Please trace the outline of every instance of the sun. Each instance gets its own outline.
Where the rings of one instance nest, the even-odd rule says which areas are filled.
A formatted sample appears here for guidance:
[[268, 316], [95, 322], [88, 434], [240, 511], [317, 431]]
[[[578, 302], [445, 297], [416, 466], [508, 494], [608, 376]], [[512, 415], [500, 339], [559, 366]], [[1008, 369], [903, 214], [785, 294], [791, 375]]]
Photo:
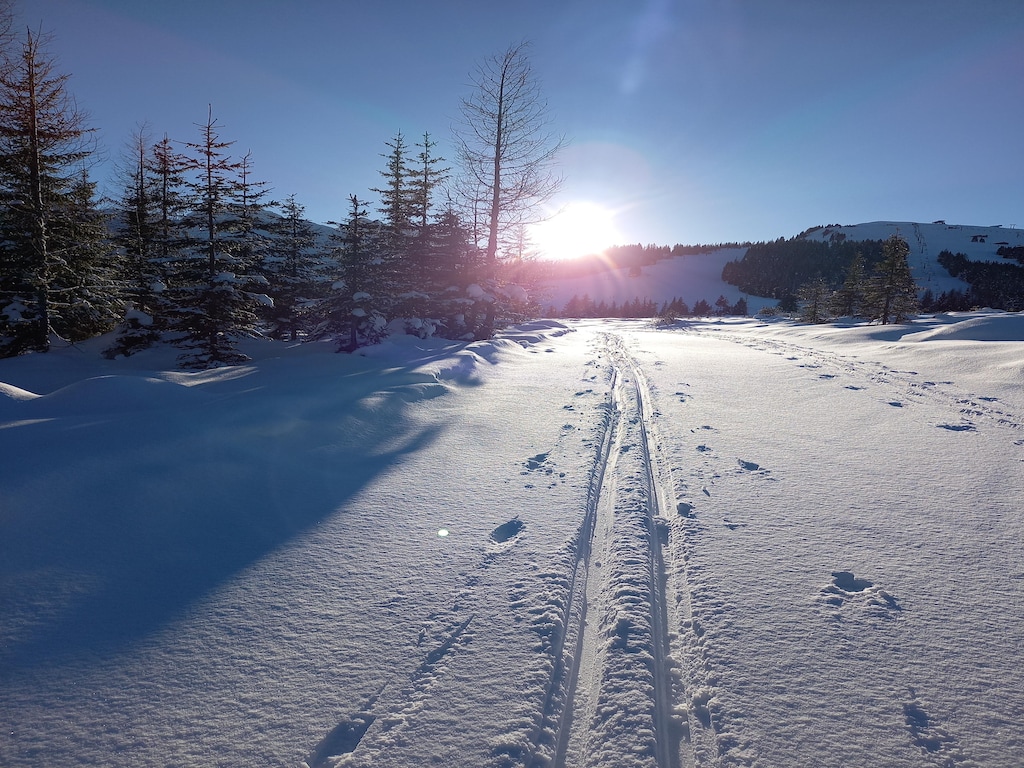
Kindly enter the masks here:
[[598, 253], [611, 246], [621, 243], [621, 236], [615, 226], [615, 212], [597, 203], [585, 201], [575, 201], [569, 203], [549, 219], [531, 227], [530, 237], [537, 249], [539, 258], [550, 260], [565, 260]]

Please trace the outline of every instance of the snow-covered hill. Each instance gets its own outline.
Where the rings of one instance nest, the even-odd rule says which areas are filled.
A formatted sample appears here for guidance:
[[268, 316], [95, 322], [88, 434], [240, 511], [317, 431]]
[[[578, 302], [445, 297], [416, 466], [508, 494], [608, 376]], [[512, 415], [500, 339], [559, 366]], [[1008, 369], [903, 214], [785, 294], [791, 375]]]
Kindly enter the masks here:
[[[588, 296], [596, 302], [621, 304], [639, 298], [661, 303], [680, 297], [691, 306], [701, 298], [713, 304], [720, 295], [734, 303], [742, 296], [746, 296], [750, 314], [763, 307], [775, 305], [777, 300], [747, 295], [721, 279], [722, 268], [729, 261], [743, 258], [745, 248], [725, 248], [707, 254], [676, 256], [636, 270], [610, 269], [596, 274], [553, 280], [545, 286], [542, 303], [560, 310], [574, 296]], [[949, 290], [964, 290], [969, 286], [961, 280], [951, 277], [936, 259], [943, 250], [963, 253], [971, 260], [1004, 262], [996, 252], [1001, 245], [1024, 246], [1024, 230], [995, 226], [949, 225], [944, 222], [925, 223], [881, 221], [848, 226], [825, 226], [813, 228], [800, 236], [806, 239], [824, 241], [840, 238], [850, 241], [883, 240], [896, 233], [904, 237], [911, 248], [910, 261], [914, 276], [922, 291], [929, 289], [936, 295]]]
[[963, 281], [952, 277], [937, 261], [938, 254], [945, 250], [955, 253], [962, 253], [973, 261], [1006, 262], [997, 252], [1000, 246], [1016, 247], [1024, 245], [1024, 230], [995, 226], [982, 226], [947, 224], [943, 221], [924, 223], [879, 221], [849, 226], [827, 226], [815, 229], [805, 234], [805, 239], [827, 241], [838, 236], [851, 241], [884, 240], [894, 234], [902, 236], [910, 247], [909, 261], [916, 281], [922, 290], [931, 289], [935, 295], [953, 289], [964, 290], [968, 287]]

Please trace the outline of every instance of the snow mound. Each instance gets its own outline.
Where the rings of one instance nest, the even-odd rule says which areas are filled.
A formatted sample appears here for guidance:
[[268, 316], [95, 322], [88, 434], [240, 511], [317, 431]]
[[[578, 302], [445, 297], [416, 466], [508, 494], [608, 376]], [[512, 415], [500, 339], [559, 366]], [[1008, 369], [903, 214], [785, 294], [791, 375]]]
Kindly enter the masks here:
[[457, 353], [436, 371], [436, 376], [439, 380], [465, 384], [477, 383], [476, 371], [479, 365], [487, 361], [471, 349], [467, 349]]
[[1024, 341], [1024, 315], [1007, 313], [976, 317], [920, 332], [904, 335], [900, 340], [914, 342], [941, 340], [974, 341]]
[[569, 327], [563, 323], [553, 320], [540, 320], [532, 322], [524, 323], [501, 334], [502, 339], [513, 341], [525, 347], [530, 345], [542, 343], [551, 339], [556, 338], [572, 331]]
[[37, 394], [10, 384], [0, 382], [0, 420], [12, 419], [22, 412], [22, 403], [31, 401], [40, 397]]
[[0, 381], [0, 403], [6, 400], [17, 401], [28, 401], [36, 399], [39, 395], [24, 389]]
[[33, 401], [48, 411], [91, 412], [141, 410], [183, 405], [194, 401], [199, 394], [191, 388], [154, 377], [104, 375], [86, 379], [63, 387], [49, 394], [37, 398]]

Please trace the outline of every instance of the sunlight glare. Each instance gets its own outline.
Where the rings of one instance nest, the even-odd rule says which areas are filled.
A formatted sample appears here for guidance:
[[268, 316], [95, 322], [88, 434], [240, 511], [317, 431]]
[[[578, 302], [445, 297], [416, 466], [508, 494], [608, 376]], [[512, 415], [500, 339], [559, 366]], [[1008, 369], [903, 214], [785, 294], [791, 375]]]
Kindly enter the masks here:
[[575, 201], [569, 203], [551, 218], [532, 227], [531, 238], [537, 247], [539, 258], [550, 260], [566, 260], [597, 253], [613, 245], [621, 244], [621, 237], [616, 227], [614, 211], [594, 202]]

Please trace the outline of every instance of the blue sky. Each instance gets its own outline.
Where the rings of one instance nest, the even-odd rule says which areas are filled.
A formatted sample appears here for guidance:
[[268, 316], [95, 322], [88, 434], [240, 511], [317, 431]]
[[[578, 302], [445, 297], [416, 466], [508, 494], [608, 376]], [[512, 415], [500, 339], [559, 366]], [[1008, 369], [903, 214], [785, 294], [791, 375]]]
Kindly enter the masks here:
[[369, 189], [380, 185], [385, 143], [399, 130], [413, 142], [428, 130], [451, 159], [449, 136], [476, 62], [525, 39], [556, 128], [571, 140], [559, 163], [566, 181], [556, 202], [590, 201], [610, 210], [622, 242], [670, 244], [776, 239], [818, 224], [907, 220], [1024, 227], [1024, 45], [1024, 4], [1016, 0], [860, 0], [844, 3], [821, 0], [524, 0], [500, 4], [473, 0], [294, 0], [179, 0], [167, 4], [135, 0], [19, 0], [19, 24], [54, 33], [50, 47], [111, 162], [140, 122], [148, 122], [153, 136], [192, 141], [209, 105], [238, 154], [253, 151], [254, 171], [282, 197], [293, 192], [316, 222], [343, 217], [349, 193], [376, 201]]

